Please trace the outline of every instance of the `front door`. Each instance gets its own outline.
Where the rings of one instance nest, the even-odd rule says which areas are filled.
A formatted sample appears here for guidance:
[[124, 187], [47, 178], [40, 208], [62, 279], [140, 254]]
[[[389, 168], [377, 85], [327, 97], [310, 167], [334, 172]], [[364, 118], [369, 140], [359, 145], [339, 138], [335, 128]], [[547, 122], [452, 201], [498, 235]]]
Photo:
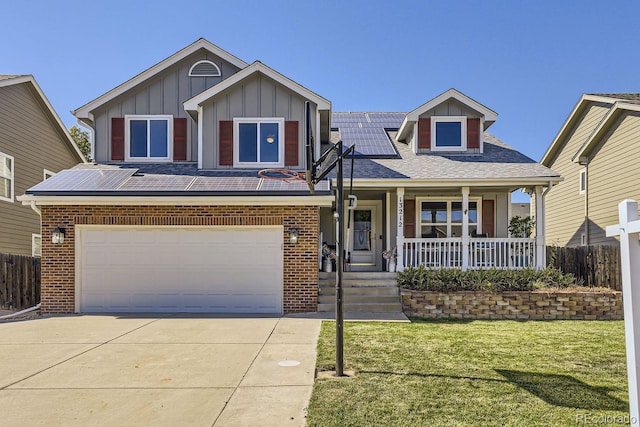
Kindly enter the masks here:
[[350, 226], [346, 231], [351, 271], [381, 271], [382, 263], [382, 230], [381, 223], [382, 201], [376, 201], [358, 200], [358, 204], [355, 210], [350, 212], [351, 217]]

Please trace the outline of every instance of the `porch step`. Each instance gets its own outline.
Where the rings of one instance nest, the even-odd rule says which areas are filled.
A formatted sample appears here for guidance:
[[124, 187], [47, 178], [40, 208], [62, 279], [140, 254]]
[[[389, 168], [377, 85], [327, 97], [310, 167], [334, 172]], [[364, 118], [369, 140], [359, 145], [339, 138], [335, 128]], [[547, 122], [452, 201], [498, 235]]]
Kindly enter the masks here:
[[[402, 308], [400, 303], [387, 304], [383, 303], [350, 304], [345, 302], [343, 305], [343, 311], [352, 313], [355, 312], [370, 312], [381, 313], [379, 312], [392, 313], [401, 312]], [[335, 304], [327, 304], [323, 303], [318, 305], [318, 312], [335, 312]]]
[[[399, 290], [396, 283], [396, 273], [380, 272], [344, 272], [342, 284], [343, 288], [343, 308], [345, 312], [401, 312], [402, 309]], [[336, 272], [330, 273], [320, 272], [319, 277], [319, 283], [318, 312], [335, 312], [335, 290]]]
[[[349, 304], [358, 304], [381, 303], [393, 304], [398, 302], [398, 295], [368, 295], [354, 294], [356, 295], [348, 294], [343, 294], [343, 298], [347, 300]], [[335, 291], [333, 294], [329, 294], [319, 295], [318, 300], [319, 304], [335, 304]]]
[[[359, 279], [363, 280], [376, 279], [381, 279], [392, 280], [395, 282], [398, 273], [392, 272], [353, 272], [345, 271], [343, 274], [343, 279]], [[319, 279], [330, 279], [335, 280], [336, 272], [326, 273], [328, 272], [319, 272]]]

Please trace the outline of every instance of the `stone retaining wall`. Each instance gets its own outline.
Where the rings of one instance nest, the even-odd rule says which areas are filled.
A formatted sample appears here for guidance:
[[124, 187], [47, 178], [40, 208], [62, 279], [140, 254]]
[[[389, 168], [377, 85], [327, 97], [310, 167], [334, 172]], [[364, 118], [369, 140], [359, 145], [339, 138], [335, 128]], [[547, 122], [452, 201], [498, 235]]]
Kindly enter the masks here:
[[544, 320], [553, 319], [574, 320], [618, 320], [623, 319], [622, 293], [618, 291], [600, 292], [496, 292], [464, 291], [448, 293], [425, 291], [414, 291], [401, 289], [403, 309], [406, 316], [432, 319], [437, 318], [460, 319], [521, 319]]

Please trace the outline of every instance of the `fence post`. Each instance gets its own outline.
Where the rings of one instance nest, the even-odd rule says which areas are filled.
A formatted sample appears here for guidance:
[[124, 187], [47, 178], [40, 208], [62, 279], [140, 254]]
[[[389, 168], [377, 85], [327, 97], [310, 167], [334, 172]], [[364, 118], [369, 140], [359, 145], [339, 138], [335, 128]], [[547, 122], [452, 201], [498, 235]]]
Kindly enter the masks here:
[[640, 241], [638, 237], [640, 230], [640, 222], [638, 218], [638, 205], [636, 201], [627, 199], [619, 203], [619, 224], [607, 227], [606, 233], [608, 237], [619, 236], [620, 240], [624, 313], [626, 349], [630, 412], [630, 422], [637, 425], [640, 415], [638, 385], [640, 381], [640, 373], [638, 369], [640, 362], [640, 263], [631, 261], [640, 259]]

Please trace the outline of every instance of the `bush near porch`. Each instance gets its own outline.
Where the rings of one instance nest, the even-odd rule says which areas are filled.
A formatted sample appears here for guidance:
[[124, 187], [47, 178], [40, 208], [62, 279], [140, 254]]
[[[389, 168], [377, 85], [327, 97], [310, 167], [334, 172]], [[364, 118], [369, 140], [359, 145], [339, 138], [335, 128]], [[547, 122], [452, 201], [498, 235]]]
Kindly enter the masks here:
[[565, 274], [555, 269], [549, 268], [542, 270], [529, 269], [509, 270], [487, 269], [461, 271], [460, 269], [428, 269], [422, 265], [418, 267], [407, 267], [397, 275], [398, 285], [402, 288], [412, 290], [445, 292], [468, 291], [529, 291], [550, 288], [567, 288], [576, 286], [576, 281], [574, 276], [570, 274]]

